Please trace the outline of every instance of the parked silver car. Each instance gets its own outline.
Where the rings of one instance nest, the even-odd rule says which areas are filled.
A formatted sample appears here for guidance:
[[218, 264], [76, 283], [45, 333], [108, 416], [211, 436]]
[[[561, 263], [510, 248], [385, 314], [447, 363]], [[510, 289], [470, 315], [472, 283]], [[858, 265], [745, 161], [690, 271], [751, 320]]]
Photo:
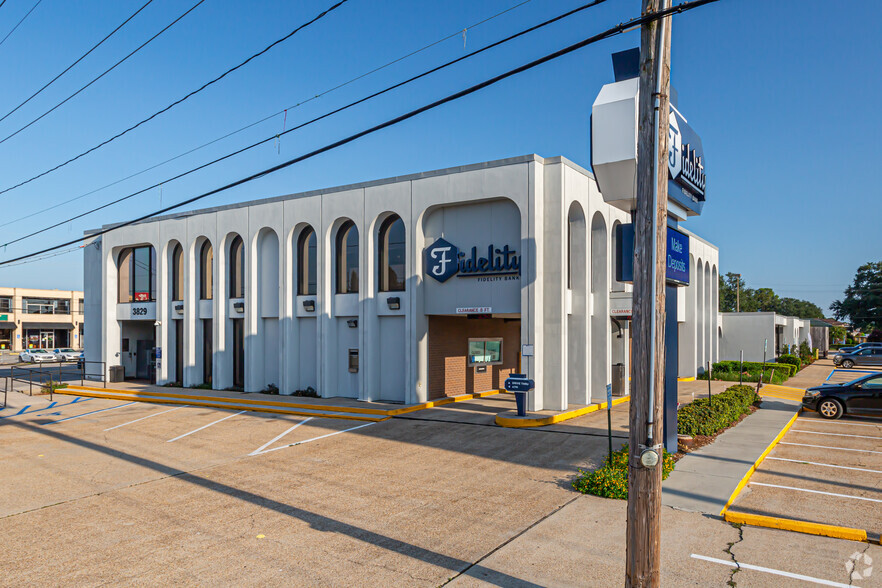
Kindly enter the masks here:
[[57, 361], [61, 362], [66, 361], [76, 361], [79, 357], [81, 353], [71, 348], [57, 348], [52, 351]]
[[882, 347], [867, 347], [850, 353], [840, 354], [835, 355], [833, 359], [834, 365], [846, 368], [851, 368], [857, 366], [867, 366], [882, 367]]
[[48, 350], [44, 349], [31, 349], [20, 352], [20, 360], [23, 362], [35, 363], [50, 362], [55, 362], [56, 358], [55, 354]]

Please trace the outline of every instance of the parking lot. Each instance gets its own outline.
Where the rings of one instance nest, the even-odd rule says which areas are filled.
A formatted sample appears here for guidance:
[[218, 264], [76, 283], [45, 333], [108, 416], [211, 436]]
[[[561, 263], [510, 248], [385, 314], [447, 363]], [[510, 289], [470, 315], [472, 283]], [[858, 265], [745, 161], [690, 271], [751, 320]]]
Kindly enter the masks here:
[[[872, 538], [882, 532], [882, 419], [846, 416], [837, 420], [823, 419], [815, 412], [803, 412], [757, 470], [731, 508], [730, 512], [754, 514], [865, 530]], [[868, 372], [853, 370], [833, 370], [826, 380], [832, 383], [847, 382]]]
[[[620, 585], [623, 567], [625, 503], [576, 494], [569, 485], [578, 467], [595, 468], [606, 454], [606, 416], [601, 411], [542, 430], [506, 429], [492, 425], [493, 414], [514, 407], [509, 395], [492, 396], [376, 422], [125, 402], [57, 394], [53, 405], [48, 398], [15, 394], [0, 415], [4, 491], [0, 497], [0, 530], [8, 546], [0, 553], [1, 585], [187, 584], [410, 585], [438, 586], [450, 580], [459, 585]], [[663, 555], [664, 585], [725, 585], [732, 573], [731, 554], [743, 549], [745, 563], [768, 569], [847, 582], [843, 564], [854, 550], [868, 545], [828, 539], [754, 528], [738, 530], [716, 519], [664, 508], [663, 523], [667, 543]], [[627, 404], [613, 410], [615, 447], [625, 441]], [[739, 583], [751, 579], [766, 586], [773, 572], [741, 569]]]

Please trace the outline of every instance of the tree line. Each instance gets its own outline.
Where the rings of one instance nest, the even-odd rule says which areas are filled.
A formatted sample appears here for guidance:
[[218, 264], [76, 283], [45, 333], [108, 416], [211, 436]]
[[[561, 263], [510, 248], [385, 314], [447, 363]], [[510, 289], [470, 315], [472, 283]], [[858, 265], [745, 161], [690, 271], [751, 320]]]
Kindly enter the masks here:
[[[748, 288], [745, 281], [736, 274], [729, 272], [719, 278], [719, 308], [721, 312], [735, 312], [739, 306], [741, 312], [775, 312], [782, 315], [806, 319], [813, 318], [825, 318], [822, 309], [814, 303], [804, 300], [787, 297], [780, 297], [770, 288]], [[739, 296], [738, 291], [740, 285], [740, 305], [737, 304]]]

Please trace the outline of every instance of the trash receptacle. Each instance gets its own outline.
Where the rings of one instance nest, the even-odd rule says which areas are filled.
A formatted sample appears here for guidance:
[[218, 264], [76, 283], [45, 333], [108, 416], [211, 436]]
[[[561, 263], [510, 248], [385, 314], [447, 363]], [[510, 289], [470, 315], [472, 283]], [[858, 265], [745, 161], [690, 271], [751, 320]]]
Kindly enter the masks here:
[[118, 365], [120, 366], [110, 366], [109, 369], [108, 378], [109, 382], [123, 382], [125, 377], [125, 370], [124, 366]]
[[626, 391], [626, 380], [625, 367], [623, 363], [617, 363], [612, 365], [612, 396], [624, 396]]

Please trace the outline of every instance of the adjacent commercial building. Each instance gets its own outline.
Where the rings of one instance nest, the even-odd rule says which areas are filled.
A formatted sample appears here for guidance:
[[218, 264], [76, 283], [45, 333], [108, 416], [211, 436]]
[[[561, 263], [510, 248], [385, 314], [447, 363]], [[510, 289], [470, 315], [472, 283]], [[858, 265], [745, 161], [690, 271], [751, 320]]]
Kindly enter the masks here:
[[721, 357], [725, 360], [739, 360], [741, 351], [744, 351], [744, 361], [758, 362], [779, 356], [784, 345], [791, 346], [806, 342], [811, 347], [820, 347], [812, 339], [812, 319], [803, 319], [780, 315], [773, 312], [728, 312], [720, 314], [722, 318], [720, 339], [721, 343]]
[[54, 290], [0, 287], [0, 350], [19, 352], [26, 349], [42, 348], [47, 349], [66, 347], [79, 349], [83, 347], [84, 324], [84, 293], [80, 291]]
[[[526, 156], [160, 217], [86, 239], [85, 272], [89, 346], [86, 359], [125, 366], [126, 377], [150, 377], [154, 361], [156, 382], [258, 391], [276, 387], [285, 395], [312, 387], [321, 395], [413, 403], [443, 396], [500, 388], [508, 373], [524, 372], [536, 381], [530, 409], [558, 409], [603, 399], [615, 364], [629, 365], [631, 285], [615, 280], [616, 226], [630, 222], [630, 214], [606, 203], [592, 174], [567, 159]], [[718, 250], [708, 242], [686, 231], [690, 282], [677, 302], [680, 376], [694, 376], [706, 360], [718, 359]]]

